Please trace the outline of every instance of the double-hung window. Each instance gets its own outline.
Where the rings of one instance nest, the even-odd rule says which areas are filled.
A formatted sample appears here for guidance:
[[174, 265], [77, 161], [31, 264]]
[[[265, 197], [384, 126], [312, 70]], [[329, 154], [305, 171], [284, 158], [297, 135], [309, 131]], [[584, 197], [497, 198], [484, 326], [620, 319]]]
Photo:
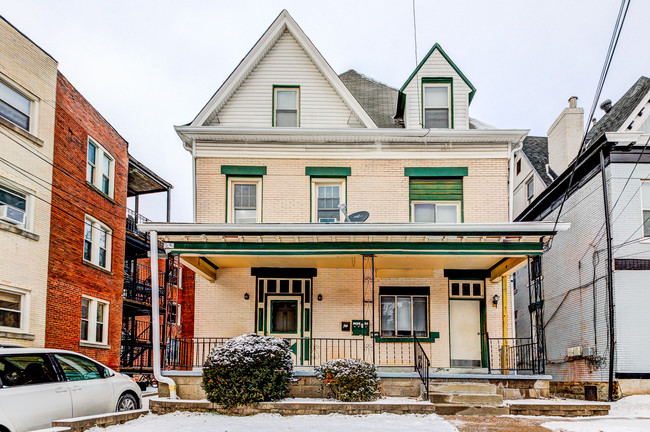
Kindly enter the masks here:
[[1, 221], [15, 225], [20, 228], [27, 229], [28, 225], [28, 195], [11, 187], [1, 184], [0, 185], [0, 221]]
[[643, 233], [644, 237], [650, 237], [650, 180], [643, 180], [641, 189], [642, 193], [642, 211]]
[[534, 178], [530, 178], [526, 183], [526, 191], [527, 201], [529, 205], [533, 200], [534, 198]]
[[89, 137], [87, 147], [87, 174], [86, 179], [88, 183], [92, 185], [106, 195], [112, 198], [114, 186], [114, 173], [115, 165], [114, 160], [110, 153], [94, 140]]
[[20, 290], [8, 288], [8, 289], [0, 287], [0, 330], [19, 331], [26, 331], [27, 310], [27, 293]]
[[273, 126], [278, 127], [299, 127], [299, 103], [300, 91], [299, 87], [284, 87], [276, 86], [274, 89]]
[[84, 342], [100, 344], [108, 344], [108, 323], [109, 303], [95, 298], [83, 296], [81, 300], [80, 340]]
[[340, 222], [342, 218], [341, 212], [339, 205], [345, 202], [345, 179], [324, 179], [314, 178], [312, 181], [312, 220], [319, 222]]
[[84, 237], [83, 260], [107, 270], [110, 270], [111, 256], [111, 244], [112, 230], [107, 226], [96, 219], [87, 215], [85, 219], [84, 230]]
[[[428, 289], [419, 288], [411, 291], [407, 288], [385, 289], [381, 287], [380, 292], [381, 324], [381, 336], [390, 337], [411, 337], [414, 335], [418, 337], [428, 337], [428, 304], [429, 300]], [[382, 290], [389, 294], [381, 294]]]
[[228, 185], [229, 194], [228, 199], [228, 222], [233, 223], [257, 223], [261, 222], [262, 178], [250, 177], [248, 178], [228, 178]]
[[32, 101], [0, 80], [0, 116], [23, 129], [29, 132], [30, 128]]
[[[451, 128], [451, 84], [444, 82], [429, 82], [425, 79], [423, 82], [423, 119], [425, 128]], [[428, 81], [435, 81], [431, 79]]]

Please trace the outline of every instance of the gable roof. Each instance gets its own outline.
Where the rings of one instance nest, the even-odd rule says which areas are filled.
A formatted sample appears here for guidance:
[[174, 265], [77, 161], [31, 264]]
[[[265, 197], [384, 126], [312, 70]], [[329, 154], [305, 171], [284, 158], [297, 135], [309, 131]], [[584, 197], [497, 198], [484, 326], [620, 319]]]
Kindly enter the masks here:
[[352, 69], [345, 72], [338, 76], [341, 80], [379, 128], [404, 128], [404, 123], [394, 118], [395, 111], [398, 95], [398, 90], [379, 82]]
[[548, 137], [531, 136], [527, 136], [523, 142], [522, 150], [526, 157], [529, 161], [533, 168], [538, 174], [547, 187], [555, 179], [548, 173], [546, 168], [549, 162], [548, 145]]
[[619, 130], [650, 91], [650, 79], [642, 75], [637, 81], [612, 107], [588, 132], [586, 141], [590, 144], [597, 139], [601, 135], [607, 132], [615, 132]]
[[469, 104], [472, 100], [476, 91], [476, 89], [450, 58], [449, 57], [438, 43], [435, 43], [434, 45], [418, 65], [400, 89], [400, 93], [404, 92], [404, 91], [408, 85], [428, 59], [432, 55], [434, 51], [438, 50], [439, 52], [445, 59], [466, 84], [470, 87], [471, 91], [469, 94]]
[[369, 129], [377, 127], [369, 115], [364, 110], [306, 35], [285, 9], [279, 15], [235, 69], [190, 124], [194, 126], [202, 126], [209, 122], [226, 103], [270, 50], [285, 31], [289, 32], [309, 57], [325, 78], [355, 115], [359, 118], [362, 124]]

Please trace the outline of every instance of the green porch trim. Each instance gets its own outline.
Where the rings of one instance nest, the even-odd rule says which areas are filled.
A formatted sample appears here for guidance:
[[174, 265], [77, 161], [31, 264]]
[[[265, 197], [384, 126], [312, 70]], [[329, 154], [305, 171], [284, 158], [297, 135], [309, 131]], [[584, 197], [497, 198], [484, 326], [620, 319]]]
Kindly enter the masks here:
[[408, 177], [421, 177], [425, 178], [430, 177], [461, 177], [468, 176], [468, 167], [404, 167], [404, 175]]
[[351, 175], [351, 167], [305, 167], [305, 175], [308, 175], [312, 177], [337, 178], [347, 177]]
[[262, 176], [267, 174], [267, 166], [241, 166], [225, 165], [221, 165], [221, 175], [242, 176]]
[[471, 90], [469, 94], [469, 102], [470, 104], [477, 90], [449, 57], [438, 43], [435, 44], [418, 65], [400, 89], [399, 92], [403, 93], [406, 88], [411, 81], [417, 74], [421, 68], [432, 54], [437, 49], [440, 53], [454, 70], [460, 77], [468, 86]]
[[413, 251], [451, 251], [456, 250], [470, 253], [488, 251], [504, 251], [508, 252], [525, 251], [542, 251], [542, 243], [497, 243], [487, 242], [465, 243], [460, 242], [456, 243], [441, 242], [431, 243], [411, 243], [397, 242], [393, 243], [377, 242], [333, 242], [323, 243], [319, 242], [297, 243], [250, 243], [228, 242], [219, 243], [211, 242], [175, 242], [173, 250], [198, 250], [207, 252], [232, 251], [263, 251], [275, 253], [284, 251], [303, 252], [334, 251], [338, 253], [347, 251], [356, 253], [371, 250], [402, 251], [408, 252]]
[[[413, 337], [382, 337], [379, 335], [373, 335], [374, 341], [379, 343], [384, 342], [396, 342], [413, 343]], [[426, 343], [434, 343], [436, 339], [440, 338], [440, 332], [430, 332], [429, 337], [425, 338], [418, 338], [418, 341]]]

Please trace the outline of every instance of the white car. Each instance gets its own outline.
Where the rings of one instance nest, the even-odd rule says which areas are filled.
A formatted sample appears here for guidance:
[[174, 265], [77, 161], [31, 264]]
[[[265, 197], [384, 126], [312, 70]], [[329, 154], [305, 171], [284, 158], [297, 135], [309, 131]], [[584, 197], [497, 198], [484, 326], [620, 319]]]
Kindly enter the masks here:
[[119, 373], [83, 355], [69, 351], [50, 349], [12, 348], [0, 347], [0, 432], [21, 432], [51, 427], [51, 421], [67, 418], [138, 409], [141, 405], [141, 392], [137, 384], [127, 376]]

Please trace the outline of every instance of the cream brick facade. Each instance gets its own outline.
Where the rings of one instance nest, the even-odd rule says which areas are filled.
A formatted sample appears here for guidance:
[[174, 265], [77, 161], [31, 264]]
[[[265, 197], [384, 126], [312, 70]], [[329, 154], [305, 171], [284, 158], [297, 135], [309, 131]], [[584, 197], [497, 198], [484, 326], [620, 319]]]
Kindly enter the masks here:
[[43, 346], [45, 333], [46, 295], [50, 222], [50, 209], [54, 128], [57, 76], [57, 62], [6, 21], [0, 17], [0, 81], [29, 99], [31, 103], [29, 132], [24, 130], [4, 119], [0, 120], [0, 185], [27, 195], [27, 220], [23, 230], [9, 223], [0, 221], [0, 291], [22, 295], [22, 321], [21, 328], [0, 327], [0, 344], [18, 344], [26, 346]]

